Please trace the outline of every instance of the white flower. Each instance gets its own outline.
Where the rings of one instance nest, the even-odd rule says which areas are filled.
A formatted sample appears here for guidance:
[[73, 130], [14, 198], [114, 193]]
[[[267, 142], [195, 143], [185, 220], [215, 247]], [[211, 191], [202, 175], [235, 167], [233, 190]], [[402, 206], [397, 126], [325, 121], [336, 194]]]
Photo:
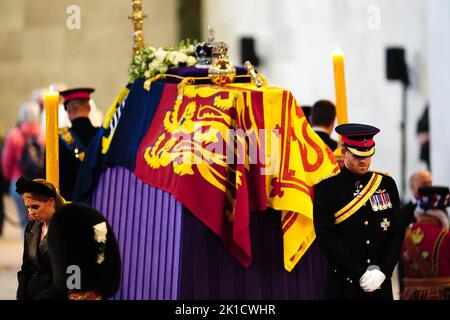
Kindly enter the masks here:
[[131, 65], [129, 71], [132, 80], [139, 78], [144, 78], [148, 79], [156, 75], [167, 72], [168, 69], [183, 66], [192, 66], [196, 64], [195, 53], [195, 46], [189, 41], [186, 42], [182, 41], [178, 46], [166, 48], [147, 47], [139, 51], [134, 57]]
[[152, 61], [148, 66], [149, 70], [157, 69], [160, 65], [158, 62], [154, 61]]
[[186, 62], [188, 66], [191, 66], [195, 64], [196, 62], [196, 58], [192, 56], [188, 56], [187, 61], [188, 62]]
[[98, 254], [97, 257], [97, 264], [101, 264], [105, 259], [104, 254]]
[[167, 60], [174, 64], [175, 64], [179, 63], [177, 61], [176, 53], [172, 51], [168, 53], [166, 57]]
[[155, 56], [155, 60], [158, 61], [162, 61], [166, 58], [167, 54], [167, 51], [163, 50], [165, 49], [159, 48], [158, 49], [154, 54]]
[[93, 226], [94, 232], [94, 238], [96, 242], [101, 243], [106, 243], [107, 227], [107, 226], [106, 222], [102, 222]]

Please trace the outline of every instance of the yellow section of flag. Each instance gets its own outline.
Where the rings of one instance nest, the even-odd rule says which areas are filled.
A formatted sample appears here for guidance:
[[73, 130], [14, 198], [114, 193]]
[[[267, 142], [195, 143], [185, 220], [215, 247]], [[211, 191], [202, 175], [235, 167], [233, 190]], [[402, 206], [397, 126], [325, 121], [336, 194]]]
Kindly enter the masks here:
[[340, 169], [332, 152], [312, 129], [306, 119], [300, 106], [289, 91], [279, 89], [264, 91], [264, 113], [265, 129], [272, 129], [272, 134], [267, 136], [266, 146], [269, 151], [267, 155], [271, 164], [271, 169], [266, 176], [266, 193], [268, 205], [273, 208], [282, 211], [282, 220], [285, 270], [291, 271], [313, 242], [315, 238], [313, 219], [313, 185]]
[[106, 129], [110, 128], [109, 135], [102, 137], [102, 154], [106, 154], [108, 150], [114, 135], [115, 129], [120, 118], [120, 107], [130, 91], [127, 87], [123, 87], [113, 102], [110, 106], [107, 112], [102, 126]]
[[282, 211], [282, 225], [285, 269], [291, 271], [308, 249], [314, 240], [315, 236], [313, 221], [313, 186], [321, 180], [339, 171], [339, 166], [333, 153], [312, 129], [303, 113], [302, 109], [293, 96], [290, 91], [271, 86], [265, 86], [258, 88], [252, 84], [234, 84], [227, 86], [263, 93], [263, 115], [264, 119], [266, 158], [264, 172], [266, 183], [266, 198], [267, 206]]

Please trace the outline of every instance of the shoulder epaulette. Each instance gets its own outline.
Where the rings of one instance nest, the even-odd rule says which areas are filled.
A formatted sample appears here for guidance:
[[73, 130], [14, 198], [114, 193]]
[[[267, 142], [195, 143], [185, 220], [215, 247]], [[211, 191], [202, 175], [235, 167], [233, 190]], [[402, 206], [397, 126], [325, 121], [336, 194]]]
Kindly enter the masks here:
[[59, 134], [63, 142], [63, 143], [66, 147], [75, 157], [81, 161], [85, 160], [84, 159], [85, 153], [85, 148], [84, 148], [79, 140], [74, 133], [70, 131], [68, 127], [64, 127], [59, 129]]
[[340, 171], [338, 169], [337, 171], [332, 173], [329, 175], [319, 179], [317, 183], [318, 183], [324, 180], [328, 179], [337, 175]]
[[389, 173], [375, 170], [370, 170], [370, 172], [374, 172], [380, 174], [390, 177], [392, 177]]
[[63, 140], [67, 142], [68, 144], [72, 145], [74, 142], [74, 140], [70, 132], [68, 127], [64, 127], [59, 129], [59, 134]]

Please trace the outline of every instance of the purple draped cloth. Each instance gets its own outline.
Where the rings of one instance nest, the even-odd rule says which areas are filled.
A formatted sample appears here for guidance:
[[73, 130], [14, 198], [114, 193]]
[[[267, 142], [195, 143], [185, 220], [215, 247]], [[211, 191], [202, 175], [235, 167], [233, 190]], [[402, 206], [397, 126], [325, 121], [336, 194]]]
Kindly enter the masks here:
[[283, 266], [283, 250], [280, 213], [273, 210], [252, 213], [250, 224], [253, 258], [253, 263], [249, 268], [245, 268], [223, 248], [219, 238], [169, 194], [165, 192], [142, 183], [132, 172], [120, 167], [106, 169], [102, 174], [93, 197], [93, 205], [106, 216], [116, 234], [121, 252], [122, 264], [122, 282], [115, 299], [133, 300], [148, 299], [155, 300], [202, 299], [322, 299], [324, 295], [326, 275], [326, 261], [315, 242], [293, 270], [288, 273]]
[[103, 171], [93, 198], [93, 206], [103, 213], [111, 225], [116, 235], [121, 253], [122, 265], [122, 279], [120, 288], [115, 298], [126, 300], [175, 300], [178, 296], [178, 289], [180, 258], [182, 206], [170, 194], [147, 185], [138, 180], [134, 174], [126, 169], [119, 167], [114, 167]]

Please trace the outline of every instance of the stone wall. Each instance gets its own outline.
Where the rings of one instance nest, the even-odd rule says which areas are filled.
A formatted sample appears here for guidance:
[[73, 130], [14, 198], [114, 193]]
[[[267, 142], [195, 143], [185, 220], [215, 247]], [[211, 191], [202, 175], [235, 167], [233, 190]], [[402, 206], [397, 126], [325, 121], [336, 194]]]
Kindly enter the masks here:
[[[54, 82], [65, 82], [69, 87], [82, 86], [91, 86], [97, 88], [93, 96], [99, 109], [105, 112], [122, 86], [126, 85], [128, 78], [128, 66], [131, 60], [133, 32], [133, 25], [128, 18], [132, 11], [130, 0], [0, 0], [0, 121], [6, 131], [16, 123], [18, 109], [22, 103], [29, 100], [33, 88], [47, 86]], [[158, 46], [170, 45], [178, 43], [176, 11], [176, 0], [144, 0], [143, 9], [147, 17], [144, 21], [144, 33], [146, 42]], [[72, 12], [65, 12], [70, 5], [77, 5], [80, 10], [80, 29], [69, 29], [66, 23]]]

